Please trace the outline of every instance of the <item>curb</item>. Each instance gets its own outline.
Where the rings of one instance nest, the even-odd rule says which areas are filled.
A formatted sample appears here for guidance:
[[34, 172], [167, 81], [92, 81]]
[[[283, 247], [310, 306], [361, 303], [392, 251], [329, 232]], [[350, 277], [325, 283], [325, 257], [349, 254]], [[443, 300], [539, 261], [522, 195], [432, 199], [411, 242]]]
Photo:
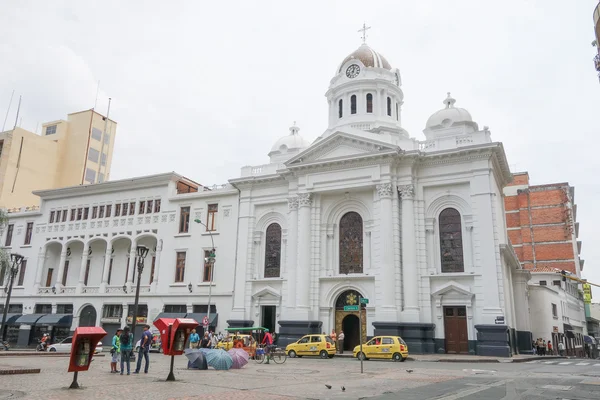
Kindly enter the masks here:
[[[44, 357], [70, 357], [70, 353], [66, 353], [44, 352], [16, 352], [4, 352], [0, 353], [0, 357], [25, 357], [29, 356]], [[100, 353], [93, 355], [94, 358], [99, 357], [105, 357], [105, 354]]]
[[0, 370], [0, 375], [8, 375], [25, 374], [29, 374], [40, 373], [42, 369], [36, 368], [28, 368], [30, 369], [25, 368], [21, 368], [19, 369], [8, 369]]

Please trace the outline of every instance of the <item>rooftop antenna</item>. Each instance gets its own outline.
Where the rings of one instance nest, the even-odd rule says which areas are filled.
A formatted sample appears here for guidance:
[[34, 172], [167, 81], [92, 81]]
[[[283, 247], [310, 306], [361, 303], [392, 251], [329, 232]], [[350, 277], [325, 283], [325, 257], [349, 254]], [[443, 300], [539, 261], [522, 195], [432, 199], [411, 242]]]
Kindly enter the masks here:
[[17, 123], [19, 119], [20, 108], [21, 104], [21, 100], [22, 96], [20, 94], [19, 98], [19, 102], [18, 105], [17, 113], [15, 121], [14, 130], [17, 126]]
[[12, 102], [15, 90], [13, 89], [10, 100], [8, 109], [7, 110], [3, 125], [2, 129], [2, 133], [4, 131], [6, 122], [8, 117]]
[[100, 80], [99, 79], [97, 86], [97, 91], [95, 100], [94, 109], [95, 110], [97, 106], [98, 97], [100, 84]]

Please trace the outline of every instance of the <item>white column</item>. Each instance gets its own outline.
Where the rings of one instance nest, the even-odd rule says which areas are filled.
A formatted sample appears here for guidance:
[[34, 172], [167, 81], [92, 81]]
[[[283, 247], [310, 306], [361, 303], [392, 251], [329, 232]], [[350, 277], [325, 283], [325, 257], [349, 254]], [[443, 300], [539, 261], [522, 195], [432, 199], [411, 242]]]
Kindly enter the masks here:
[[288, 198], [289, 213], [288, 211], [288, 224], [289, 228], [288, 233], [287, 266], [287, 288], [288, 292], [287, 297], [287, 302], [286, 306], [291, 309], [296, 308], [296, 275], [298, 251], [298, 197], [296, 196]]
[[384, 183], [376, 186], [377, 192], [379, 196], [380, 219], [379, 223], [380, 235], [380, 252], [381, 268], [380, 275], [381, 279], [380, 283], [381, 287], [381, 304], [377, 318], [380, 321], [394, 321], [397, 316], [395, 302], [395, 279], [394, 256], [392, 199], [393, 191], [391, 183]]
[[298, 249], [297, 282], [297, 308], [302, 308], [308, 311], [310, 305], [309, 303], [310, 281], [311, 273], [310, 269], [311, 265], [311, 212], [312, 198], [310, 193], [303, 193], [298, 196], [299, 211], [298, 212]]
[[55, 286], [57, 290], [57, 291], [61, 290], [63, 286], [62, 283], [62, 276], [64, 272], [65, 263], [67, 255], [67, 249], [63, 244], [63, 248], [60, 255], [59, 265], [58, 272], [55, 282]]
[[129, 267], [127, 279], [127, 283], [126, 284], [128, 293], [130, 293], [132, 288], [134, 285], [133, 279], [137, 266], [135, 265], [136, 249], [136, 243], [132, 241], [132, 244], [129, 256]]
[[108, 245], [107, 243], [107, 248], [105, 252], [105, 255], [103, 267], [102, 280], [100, 287], [100, 293], [105, 293], [108, 285], [108, 279], [110, 271], [110, 264], [112, 257], [112, 248], [109, 243]]
[[369, 273], [371, 268], [371, 231], [369, 230], [370, 231], [365, 231], [364, 235], [363, 244], [364, 252], [363, 259], [364, 271], [365, 273]]
[[38, 254], [37, 266], [36, 275], [34, 286], [34, 294], [37, 294], [37, 292], [41, 285], [41, 281], [45, 262], [47, 248], [44, 245], [40, 250]]
[[425, 222], [426, 242], [427, 271], [430, 275], [436, 273], [435, 256], [437, 252], [435, 245], [435, 218], [427, 218]]
[[[87, 263], [88, 257], [89, 248], [89, 244], [87, 243], [86, 242], [83, 249], [81, 262], [80, 267], [78, 283], [76, 289], [76, 293], [82, 293], [83, 286], [87, 286], [84, 283]], [[58, 279], [62, 279], [62, 276]]]
[[157, 244], [155, 255], [155, 259], [154, 272], [153, 280], [151, 284], [151, 288], [150, 289], [152, 293], [155, 293], [157, 290], [159, 279], [160, 262], [161, 258], [163, 243], [162, 239], [160, 239]]
[[418, 322], [419, 315], [418, 302], [418, 282], [416, 246], [415, 220], [414, 213], [414, 185], [406, 185], [399, 188], [399, 192], [402, 199], [402, 269], [403, 273], [404, 309], [407, 322]]
[[249, 193], [243, 192], [240, 194], [239, 217], [239, 228], [237, 258], [233, 280], [234, 280], [233, 297], [232, 301], [234, 306], [230, 315], [231, 319], [246, 319], [246, 306], [245, 302], [246, 292], [248, 290], [246, 285], [247, 281], [249, 254], [251, 250], [252, 242], [252, 238], [250, 235], [252, 223], [253, 225], [252, 206]]

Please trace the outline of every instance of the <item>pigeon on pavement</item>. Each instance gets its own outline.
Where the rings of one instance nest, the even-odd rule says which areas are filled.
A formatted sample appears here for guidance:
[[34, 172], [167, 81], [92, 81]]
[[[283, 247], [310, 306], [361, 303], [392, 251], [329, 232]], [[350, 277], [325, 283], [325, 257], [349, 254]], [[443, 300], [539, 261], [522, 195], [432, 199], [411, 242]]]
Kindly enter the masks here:
[[331, 385], [325, 384], [325, 386], [329, 389], [333, 388], [332, 387]]
[[414, 371], [411, 369], [407, 369], [406, 371], [407, 373], [411, 373]]
[[343, 385], [341, 388], [342, 391], [345, 391], [345, 387]]

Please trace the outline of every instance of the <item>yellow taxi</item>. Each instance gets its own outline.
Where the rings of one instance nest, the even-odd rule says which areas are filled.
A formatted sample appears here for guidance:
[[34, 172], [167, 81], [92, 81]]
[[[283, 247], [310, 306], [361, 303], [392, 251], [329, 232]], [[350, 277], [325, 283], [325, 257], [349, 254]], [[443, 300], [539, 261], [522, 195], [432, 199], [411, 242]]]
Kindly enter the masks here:
[[366, 360], [370, 358], [379, 359], [391, 359], [394, 361], [405, 361], [408, 356], [408, 346], [400, 336], [376, 336], [362, 346], [362, 354], [361, 352], [360, 345], [356, 346], [353, 351], [353, 356], [360, 359]]
[[216, 346], [217, 349], [222, 349], [227, 351], [234, 347], [237, 342], [239, 347], [250, 347], [256, 345], [254, 340], [251, 335], [240, 334], [238, 335], [232, 335], [218, 342]]
[[304, 336], [295, 343], [291, 343], [286, 346], [286, 352], [290, 358], [306, 356], [318, 356], [324, 359], [329, 358], [333, 358], [336, 353], [335, 342], [329, 336], [322, 334], [315, 334], [313, 335], [308, 335]]

